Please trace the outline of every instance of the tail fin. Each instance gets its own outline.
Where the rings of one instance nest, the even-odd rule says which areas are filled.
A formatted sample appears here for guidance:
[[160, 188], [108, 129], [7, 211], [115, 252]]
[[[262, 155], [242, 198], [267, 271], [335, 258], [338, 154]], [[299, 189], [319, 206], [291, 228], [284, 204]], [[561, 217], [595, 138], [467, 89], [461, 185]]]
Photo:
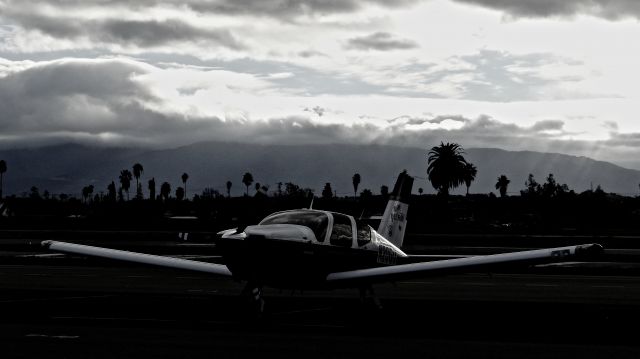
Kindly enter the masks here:
[[378, 229], [378, 233], [382, 235], [393, 244], [399, 248], [401, 247], [403, 242], [407, 219], [406, 219], [408, 208], [408, 202], [412, 189], [414, 178], [408, 175], [406, 171], [402, 171], [399, 175], [390, 198], [387, 204]]

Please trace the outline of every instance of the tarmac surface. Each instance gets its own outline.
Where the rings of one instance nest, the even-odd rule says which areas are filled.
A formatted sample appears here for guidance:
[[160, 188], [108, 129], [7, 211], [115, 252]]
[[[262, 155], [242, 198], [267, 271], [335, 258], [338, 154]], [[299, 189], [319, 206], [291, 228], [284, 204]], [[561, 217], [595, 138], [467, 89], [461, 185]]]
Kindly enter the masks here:
[[[234, 357], [323, 358], [387, 358], [391, 357], [464, 358], [640, 358], [640, 339], [635, 328], [640, 321], [640, 278], [635, 267], [613, 263], [591, 265], [587, 270], [554, 266], [514, 272], [481, 273], [419, 278], [374, 287], [384, 309], [377, 309], [370, 303], [361, 303], [356, 290], [294, 292], [265, 289], [266, 314], [257, 318], [240, 295], [244, 284], [208, 275], [91, 259], [54, 255], [26, 246], [4, 246], [0, 245], [0, 358], [221, 358]], [[215, 260], [215, 251], [207, 245], [178, 243], [169, 251], [184, 256], [203, 256], [203, 260]], [[147, 245], [154, 252], [166, 252], [168, 247], [156, 244]]]

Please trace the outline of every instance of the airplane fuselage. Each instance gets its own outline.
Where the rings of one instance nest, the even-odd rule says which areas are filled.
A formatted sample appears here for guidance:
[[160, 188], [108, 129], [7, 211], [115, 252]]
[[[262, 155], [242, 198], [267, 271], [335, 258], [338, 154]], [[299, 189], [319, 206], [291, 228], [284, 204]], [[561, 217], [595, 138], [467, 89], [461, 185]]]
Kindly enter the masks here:
[[327, 287], [326, 276], [331, 273], [390, 265], [402, 264], [408, 256], [367, 225], [357, 223], [353, 217], [334, 212], [311, 210], [295, 210], [276, 213], [264, 219], [259, 225], [247, 227], [244, 231], [230, 230], [222, 232], [216, 242], [228, 268], [236, 279], [279, 288], [307, 289]]

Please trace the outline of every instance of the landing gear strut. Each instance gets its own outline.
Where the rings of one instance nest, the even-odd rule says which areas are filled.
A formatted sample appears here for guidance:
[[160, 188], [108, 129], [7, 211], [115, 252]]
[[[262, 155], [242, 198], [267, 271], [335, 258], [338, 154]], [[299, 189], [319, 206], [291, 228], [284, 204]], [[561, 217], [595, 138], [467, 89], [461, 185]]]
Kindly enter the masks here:
[[256, 283], [248, 282], [243, 290], [242, 295], [247, 298], [251, 305], [254, 313], [260, 316], [264, 313], [265, 302], [262, 296], [262, 286]]

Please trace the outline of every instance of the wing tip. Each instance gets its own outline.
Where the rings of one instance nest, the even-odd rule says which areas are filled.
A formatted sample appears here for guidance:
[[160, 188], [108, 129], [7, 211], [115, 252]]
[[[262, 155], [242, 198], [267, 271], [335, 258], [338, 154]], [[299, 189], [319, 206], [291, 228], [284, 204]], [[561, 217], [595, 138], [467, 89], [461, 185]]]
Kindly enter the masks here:
[[576, 247], [576, 256], [591, 258], [594, 258], [599, 256], [603, 254], [604, 252], [604, 248], [601, 244], [595, 243], [591, 244], [588, 244], [580, 245]]

